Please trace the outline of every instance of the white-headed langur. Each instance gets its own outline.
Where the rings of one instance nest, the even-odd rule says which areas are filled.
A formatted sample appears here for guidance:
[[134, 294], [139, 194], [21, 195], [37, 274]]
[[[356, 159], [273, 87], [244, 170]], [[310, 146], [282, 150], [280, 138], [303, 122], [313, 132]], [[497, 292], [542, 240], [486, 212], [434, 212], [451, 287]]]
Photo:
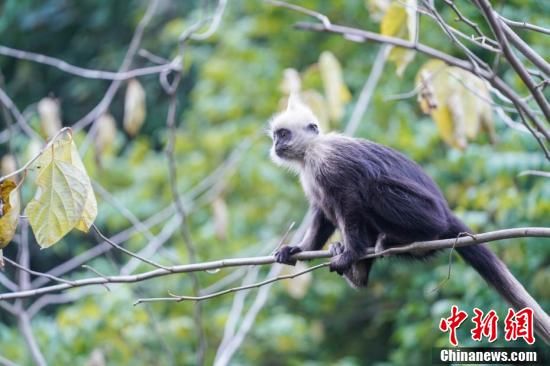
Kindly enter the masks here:
[[[361, 259], [370, 251], [408, 244], [417, 241], [453, 238], [471, 231], [450, 209], [446, 200], [435, 183], [418, 164], [393, 149], [368, 140], [349, 137], [335, 133], [324, 134], [320, 129], [318, 120], [311, 110], [299, 101], [296, 96], [291, 96], [286, 110], [274, 116], [270, 123], [270, 133], [273, 141], [271, 156], [274, 162], [299, 174], [301, 184], [310, 204], [310, 209], [313, 215], [310, 226], [301, 242], [294, 246], [282, 246], [275, 256], [278, 262], [294, 265], [293, 255], [302, 251], [319, 250], [338, 228], [342, 242], [331, 244], [329, 249], [333, 255], [330, 262], [330, 270], [344, 276], [353, 287], [366, 287], [374, 259]], [[550, 318], [513, 275], [499, 258], [483, 244], [456, 248], [457, 252], [509, 303], [517, 309], [528, 307], [533, 308], [536, 333], [546, 342], [550, 342]], [[432, 253], [408, 255], [414, 257], [425, 257]]]

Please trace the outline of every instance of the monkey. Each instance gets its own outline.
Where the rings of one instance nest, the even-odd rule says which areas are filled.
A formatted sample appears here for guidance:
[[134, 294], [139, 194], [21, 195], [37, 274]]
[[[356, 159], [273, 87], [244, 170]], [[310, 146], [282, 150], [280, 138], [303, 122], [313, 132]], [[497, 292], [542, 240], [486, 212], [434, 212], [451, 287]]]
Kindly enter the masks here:
[[[454, 238], [472, 231], [452, 211], [437, 185], [418, 164], [394, 149], [365, 139], [349, 137], [338, 133], [322, 133], [318, 120], [311, 110], [295, 96], [291, 95], [286, 109], [272, 118], [269, 125], [269, 133], [272, 139], [271, 158], [276, 164], [289, 169], [298, 175], [312, 214], [308, 229], [298, 245], [283, 245], [275, 254], [276, 263], [295, 265], [293, 255], [303, 251], [320, 250], [336, 230], [340, 231], [341, 242], [332, 243], [329, 247], [331, 255], [329, 270], [343, 276], [352, 287], [361, 288], [367, 286], [374, 258], [362, 259], [370, 251], [404, 245], [419, 241]], [[466, 263], [472, 267], [511, 305], [517, 309], [528, 307], [533, 308], [535, 331], [546, 343], [550, 343], [550, 318], [513, 275], [502, 261], [484, 244], [455, 248]], [[433, 255], [434, 251], [408, 254], [415, 258], [425, 258]]]

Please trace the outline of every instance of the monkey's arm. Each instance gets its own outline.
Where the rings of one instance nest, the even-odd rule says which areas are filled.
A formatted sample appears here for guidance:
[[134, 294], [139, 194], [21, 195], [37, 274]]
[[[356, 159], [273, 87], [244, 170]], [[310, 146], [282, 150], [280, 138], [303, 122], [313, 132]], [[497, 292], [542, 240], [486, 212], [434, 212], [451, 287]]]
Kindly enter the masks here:
[[334, 225], [319, 208], [315, 206], [311, 206], [312, 213], [313, 215], [310, 226], [301, 242], [295, 246], [288, 246], [286, 245], [280, 248], [275, 254], [277, 262], [287, 264], [294, 265], [296, 261], [290, 260], [291, 256], [302, 251], [313, 250], [317, 250], [321, 249], [328, 239], [334, 233], [335, 229]]

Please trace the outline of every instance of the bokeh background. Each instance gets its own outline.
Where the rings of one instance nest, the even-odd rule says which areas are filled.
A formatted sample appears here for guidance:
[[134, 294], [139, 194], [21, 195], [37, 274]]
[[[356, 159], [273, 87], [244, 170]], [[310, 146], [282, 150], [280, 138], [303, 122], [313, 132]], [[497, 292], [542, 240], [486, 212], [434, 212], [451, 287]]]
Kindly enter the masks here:
[[[342, 93], [342, 116], [326, 120], [330, 130], [345, 130], [361, 89], [371, 70], [380, 46], [372, 43], [357, 44], [329, 34], [300, 31], [293, 28], [295, 21], [316, 21], [302, 14], [254, 1], [229, 1], [217, 32], [204, 41], [190, 41], [185, 45], [182, 82], [177, 94], [178, 105], [175, 143], [179, 188], [185, 199], [190, 229], [200, 261], [269, 254], [292, 222], [300, 223], [308, 207], [297, 178], [272, 164], [269, 158], [270, 138], [264, 133], [269, 117], [279, 109], [285, 97], [284, 69], [292, 68], [301, 73], [304, 87], [324, 97], [324, 84], [316, 72], [321, 54], [328, 50], [340, 64], [346, 89]], [[440, 318], [448, 315], [452, 303], [469, 312], [475, 306], [504, 315], [507, 307], [483, 281], [456, 256], [453, 261], [451, 279], [436, 291], [432, 291], [447, 277], [448, 255], [443, 255], [426, 262], [411, 262], [389, 258], [376, 262], [368, 289], [354, 291], [338, 276], [322, 269], [300, 279], [277, 282], [270, 290], [252, 326], [230, 363], [238, 365], [405, 365], [428, 364], [433, 346], [447, 346], [449, 337], [436, 329]], [[416, 72], [428, 59], [419, 54], [399, 77], [395, 65], [388, 62], [355, 135], [394, 147], [420, 163], [439, 184], [454, 211], [476, 231], [550, 224], [550, 181], [546, 178], [519, 174], [526, 170], [548, 170], [549, 166], [534, 138], [507, 127], [497, 115], [493, 116], [497, 142], [493, 145], [482, 132], [462, 150], [446, 145], [431, 117], [422, 113], [415, 96], [397, 99], [391, 97], [414, 90]], [[51, 364], [97, 364], [103, 359], [108, 365], [194, 364], [197, 341], [191, 302], [132, 305], [137, 298], [192, 293], [192, 283], [185, 274], [133, 284], [70, 291], [70, 299], [43, 307], [32, 319], [33, 332], [45, 357]], [[106, 192], [95, 190], [100, 206], [96, 224], [109, 236], [136, 226], [129, 216], [145, 223], [172, 203], [165, 148], [169, 133], [166, 127], [168, 100], [156, 75], [139, 77], [146, 99], [146, 116], [142, 128], [133, 136], [123, 128], [126, 81], [122, 85], [108, 108], [116, 127], [85, 151], [83, 158], [90, 176]], [[142, 1], [5, 0], [0, 5], [0, 31], [2, 45], [49, 55], [83, 67], [117, 71], [148, 2]], [[36, 131], [43, 134], [37, 103], [47, 96], [58, 100], [63, 125], [70, 127], [97, 104], [109, 86], [109, 81], [81, 78], [44, 65], [2, 56], [0, 60], [1, 87], [9, 94]], [[162, 1], [144, 32], [141, 48], [170, 60], [178, 54], [179, 35], [202, 16], [215, 11], [215, 1]], [[550, 246], [543, 239], [514, 239], [490, 245], [544, 308], [550, 309]], [[324, 13], [334, 22], [379, 32], [380, 24], [371, 1], [306, 1], [299, 4]], [[44, 272], [94, 247], [99, 242], [93, 234], [72, 233], [55, 246], [42, 252], [31, 240], [32, 269]], [[231, 294], [202, 302], [202, 317], [208, 343], [206, 362], [212, 363], [226, 326], [235, 295]], [[150, 234], [168, 237], [152, 257], [165, 265], [190, 261], [176, 220], [166, 218], [150, 226]], [[0, 309], [0, 355], [21, 365], [33, 363], [15, 320]], [[494, 1], [494, 6], [503, 14], [549, 27], [550, 4], [539, 1]], [[0, 142], [1, 155], [13, 154], [20, 163], [29, 160], [41, 144], [20, 132]], [[432, 21], [422, 19], [420, 41], [462, 58], [461, 54]], [[86, 263], [103, 274], [118, 274], [129, 258], [111, 250]], [[548, 60], [549, 38], [531, 31], [521, 35]], [[136, 230], [123, 245], [137, 252], [151, 241], [143, 230]], [[198, 274], [202, 289], [219, 282], [234, 270]], [[257, 288], [243, 299], [245, 315], [257, 298]], [[82, 278], [96, 275], [79, 267], [64, 278]], [[133, 68], [152, 65], [151, 59], [137, 55], [132, 62]], [[463, 3], [464, 12], [476, 21], [483, 22], [476, 10]], [[221, 165], [223, 171], [197, 190], [196, 186]], [[519, 79], [505, 73], [504, 78], [520, 91], [524, 90]], [[466, 329], [460, 329], [461, 345], [474, 345]], [[79, 146], [86, 143], [87, 128], [74, 135]], [[24, 203], [35, 193], [30, 183], [23, 188]], [[16, 258], [16, 243], [3, 250], [7, 257]], [[241, 271], [225, 288], [240, 284], [245, 271]], [[257, 281], [265, 277], [270, 267], [258, 268]], [[452, 21], [448, 8], [440, 11]], [[151, 269], [142, 263], [135, 271]], [[9, 122], [1, 115], [3, 130]]]

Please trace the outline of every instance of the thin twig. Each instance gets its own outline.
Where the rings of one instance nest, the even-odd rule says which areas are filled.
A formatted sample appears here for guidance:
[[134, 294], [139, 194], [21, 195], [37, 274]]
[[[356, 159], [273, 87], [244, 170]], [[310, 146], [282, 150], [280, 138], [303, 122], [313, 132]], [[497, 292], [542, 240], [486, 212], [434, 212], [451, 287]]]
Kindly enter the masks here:
[[49, 274], [35, 271], [23, 266], [12, 260], [6, 257], [3, 260], [18, 269], [32, 275], [37, 276], [44, 277], [56, 282], [69, 284], [73, 284], [73, 281], [63, 279]]
[[191, 36], [191, 39], [196, 40], [205, 40], [210, 37], [216, 32], [220, 25], [227, 4], [227, 0], [219, 0], [214, 14], [212, 17], [212, 21], [209, 27], [205, 32], [201, 33], [196, 33], [194, 30]]
[[539, 176], [543, 177], [550, 178], [550, 172], [546, 171], [531, 170], [527, 170], [519, 173], [518, 176], [523, 176], [528, 175]]
[[298, 5], [288, 3], [283, 1], [273, 0], [263, 0], [267, 3], [274, 6], [287, 8], [313, 17], [321, 21], [322, 25], [327, 28], [331, 26], [331, 22], [327, 16], [321, 13], [303, 7]]
[[503, 22], [494, 10], [488, 0], [477, 0], [475, 2], [487, 20], [490, 26], [492, 31], [499, 42], [501, 46], [504, 56], [530, 91], [547, 120], [550, 120], [550, 105], [542, 93], [542, 91], [536, 88], [534, 83], [526, 69], [511, 49], [503, 27]]
[[15, 119], [18, 125], [21, 129], [24, 132], [30, 137], [35, 139], [39, 141], [43, 140], [41, 136], [36, 133], [30, 126], [11, 98], [8, 95], [1, 87], [0, 89], [0, 103], [7, 109], [8, 109]]
[[170, 270], [169, 267], [164, 266], [153, 261], [143, 257], [119, 245], [104, 235], [95, 224], [92, 224], [92, 227], [96, 233], [100, 236], [100, 238], [118, 250], [124, 253], [141, 261], [157, 268], [166, 270]]
[[60, 135], [66, 132], [71, 133], [71, 127], [64, 127], [58, 131], [42, 149], [30, 160], [18, 169], [0, 178], [0, 182], [24, 172], [43, 154], [56, 140]]
[[178, 65], [173, 62], [169, 62], [164, 64], [125, 71], [116, 72], [84, 68], [70, 64], [60, 59], [32, 52], [25, 51], [0, 45], [0, 55], [52, 66], [64, 72], [87, 79], [114, 80], [122, 81], [146, 75], [157, 74], [166, 70], [176, 70]]
[[291, 279], [310, 272], [320, 268], [328, 266], [331, 262], [324, 262], [301, 271], [286, 275], [281, 275], [267, 279], [263, 281], [247, 285], [235, 287], [210, 294], [202, 296], [189, 296], [177, 295], [170, 293], [171, 297], [159, 298], [142, 298], [134, 302], [134, 306], [142, 303], [164, 301], [173, 301], [177, 302], [186, 301], [201, 301], [212, 298], [235, 292], [259, 287], [278, 281], [286, 279]]
[[[123, 72], [127, 71], [131, 64], [134, 57], [138, 50], [146, 27], [152, 18], [156, 10], [159, 0], [151, 0], [133, 35], [128, 48], [118, 72]], [[112, 101], [122, 82], [121, 80], [114, 80], [110, 85], [100, 102], [89, 112], [83, 117], [72, 125], [73, 128], [76, 132], [84, 128], [96, 120], [99, 116], [105, 112]], [[82, 146], [87, 146], [90, 144], [85, 142]], [[91, 138], [89, 133], [86, 139]]]
[[507, 18], [501, 15], [499, 15], [500, 19], [501, 19], [507, 24], [510, 26], [538, 32], [550, 35], [550, 29], [549, 29], [523, 21], [515, 21]]

